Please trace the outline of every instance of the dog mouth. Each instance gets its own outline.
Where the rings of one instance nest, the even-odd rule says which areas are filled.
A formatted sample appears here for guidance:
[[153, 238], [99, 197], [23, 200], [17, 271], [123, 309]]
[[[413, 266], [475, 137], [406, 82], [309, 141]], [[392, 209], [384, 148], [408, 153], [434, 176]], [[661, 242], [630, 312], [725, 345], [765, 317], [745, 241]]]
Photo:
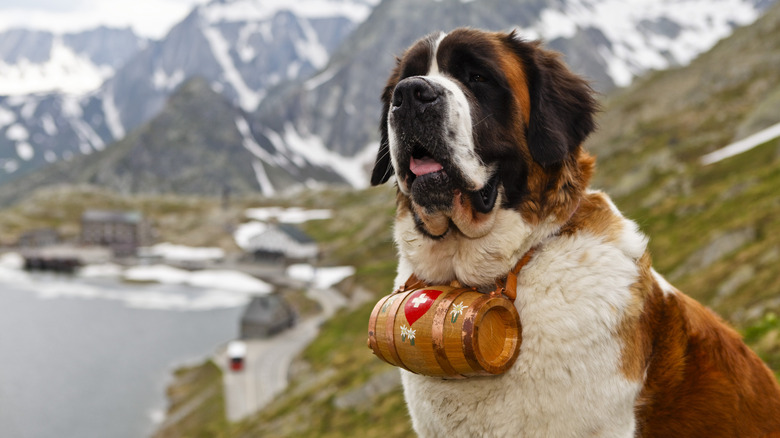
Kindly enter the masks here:
[[406, 179], [407, 186], [411, 189], [412, 200], [416, 203], [430, 212], [437, 210], [447, 210], [451, 208], [455, 193], [461, 193], [469, 199], [474, 210], [480, 213], [489, 213], [494, 209], [498, 195], [499, 183], [497, 171], [479, 190], [468, 190], [463, 177], [447, 161], [435, 158], [426, 148], [420, 145], [413, 145], [408, 161], [409, 174]]
[[441, 171], [444, 171], [443, 165], [441, 164], [428, 154], [427, 150], [417, 144], [412, 151], [409, 168], [413, 175], [417, 177]]

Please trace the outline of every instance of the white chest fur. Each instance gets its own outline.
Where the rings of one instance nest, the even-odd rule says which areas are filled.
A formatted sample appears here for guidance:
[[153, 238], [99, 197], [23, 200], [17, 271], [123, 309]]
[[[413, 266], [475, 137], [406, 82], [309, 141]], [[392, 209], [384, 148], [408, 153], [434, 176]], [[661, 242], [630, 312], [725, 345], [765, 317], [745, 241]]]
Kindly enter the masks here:
[[[501, 376], [447, 381], [403, 372], [404, 391], [416, 431], [422, 436], [440, 437], [509, 436], [538, 437], [578, 437], [583, 436], [632, 437], [636, 426], [633, 411], [634, 403], [642, 384], [628, 380], [620, 371], [622, 343], [618, 335], [618, 327], [631, 299], [630, 287], [637, 279], [636, 259], [644, 252], [644, 239], [627, 220], [623, 242], [606, 242], [600, 237], [584, 233], [547, 240], [520, 274], [516, 303], [522, 324], [523, 336], [520, 356], [511, 370]], [[401, 271], [405, 264], [402, 250]]]

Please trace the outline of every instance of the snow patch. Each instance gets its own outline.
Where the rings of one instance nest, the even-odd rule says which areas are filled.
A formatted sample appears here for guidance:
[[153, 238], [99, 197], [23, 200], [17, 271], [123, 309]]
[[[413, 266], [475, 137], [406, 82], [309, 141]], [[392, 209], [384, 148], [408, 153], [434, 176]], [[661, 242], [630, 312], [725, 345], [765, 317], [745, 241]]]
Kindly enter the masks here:
[[125, 130], [122, 122], [120, 113], [114, 101], [114, 91], [113, 86], [108, 87], [103, 94], [102, 104], [103, 112], [105, 116], [106, 124], [114, 140], [115, 139], [122, 139], [125, 135]]
[[245, 217], [256, 220], [266, 222], [273, 220], [280, 223], [299, 224], [313, 220], [319, 220], [330, 219], [333, 211], [325, 209], [318, 209], [308, 210], [296, 207], [287, 208], [279, 207], [264, 207], [262, 208], [250, 208], [245, 211]]
[[[250, 22], [241, 28], [236, 44], [236, 50], [242, 62], [247, 63], [254, 59], [257, 55], [255, 48], [249, 43], [249, 38], [257, 33], [261, 32], [261, 27], [260, 23], [254, 22]], [[272, 39], [264, 38], [265, 41], [270, 41]]]
[[245, 148], [257, 158], [266, 162], [273, 163], [275, 160], [273, 156], [259, 145], [255, 140], [253, 135], [247, 122], [244, 118], [238, 117], [235, 121], [236, 126], [242, 136], [244, 149]]
[[[600, 30], [611, 43], [612, 49], [604, 47], [599, 52], [608, 66], [608, 73], [618, 86], [628, 85], [634, 77], [650, 69], [666, 69], [672, 64], [685, 65], [699, 54], [709, 49], [719, 40], [731, 34], [734, 26], [744, 26], [758, 19], [759, 11], [753, 3], [745, 0], [684, 0], [674, 1], [636, 0], [629, 2], [618, 0], [569, 0], [541, 11], [538, 22], [526, 29], [519, 29], [520, 35], [526, 38], [540, 38], [551, 41], [557, 38], [573, 38], [579, 30], [594, 29]], [[679, 33], [672, 38], [652, 30], [642, 29], [641, 22], [667, 22], [673, 22]], [[660, 54], [665, 52], [671, 55], [671, 62]]]
[[142, 250], [145, 255], [160, 257], [165, 260], [179, 262], [212, 261], [216, 261], [224, 259], [225, 253], [221, 248], [211, 247], [191, 247], [182, 245], [178, 245], [170, 243], [160, 243]]
[[64, 96], [62, 101], [62, 105], [61, 109], [64, 116], [70, 118], [78, 118], [82, 117], [83, 113], [79, 100], [75, 97], [71, 96]]
[[98, 134], [94, 131], [90, 125], [80, 118], [71, 118], [69, 122], [81, 141], [79, 147], [82, 152], [86, 154], [92, 153], [90, 147], [97, 151], [103, 150], [105, 148], [105, 144]]
[[238, 271], [226, 270], [204, 270], [191, 272], [165, 265], [151, 265], [149, 266], [139, 266], [128, 268], [124, 273], [123, 278], [129, 281], [148, 282], [155, 282], [165, 284], [184, 284], [201, 288], [249, 294], [267, 294], [273, 291], [272, 286], [250, 275]]
[[41, 119], [41, 123], [44, 130], [47, 135], [52, 136], [56, 135], [59, 132], [55, 122], [51, 114], [44, 114]]
[[205, 26], [202, 30], [204, 35], [209, 43], [212, 53], [223, 71], [226, 82], [231, 85], [238, 95], [239, 103], [244, 110], [250, 112], [256, 109], [263, 97], [262, 93], [256, 92], [247, 85], [233, 62], [230, 52], [230, 46], [221, 33], [217, 28]]
[[177, 69], [172, 75], [168, 75], [163, 68], [159, 67], [154, 72], [152, 80], [156, 89], [168, 91], [175, 89], [185, 78], [185, 72], [181, 69]]
[[203, 288], [222, 289], [250, 294], [268, 294], [274, 291], [272, 286], [248, 274], [242, 272], [229, 270], [205, 270], [193, 272], [187, 282], [190, 285]]
[[258, 160], [252, 160], [252, 166], [255, 173], [256, 179], [263, 195], [268, 197], [273, 196], [276, 192], [270, 180], [267, 175], [262, 161]]
[[87, 265], [77, 271], [79, 277], [86, 278], [117, 278], [122, 275], [124, 268], [119, 265], [111, 263], [107, 263], [103, 264]]
[[19, 168], [19, 164], [16, 160], [12, 159], [6, 159], [4, 162], [0, 159], [0, 163], [2, 163], [3, 170], [7, 173], [14, 173]]
[[202, 16], [211, 24], [226, 22], [257, 21], [265, 21], [282, 11], [289, 11], [300, 17], [311, 19], [338, 17], [342, 16], [355, 23], [363, 22], [368, 16], [379, 0], [354, 1], [332, 0], [264, 0], [260, 2], [253, 0], [240, 0], [226, 3], [214, 3], [201, 7], [200, 11]]
[[35, 154], [34, 149], [28, 142], [24, 141], [16, 144], [16, 150], [17, 156], [21, 159], [25, 161], [29, 161], [33, 158]]
[[23, 269], [25, 263], [24, 261], [24, 257], [17, 253], [13, 252], [6, 253], [0, 254], [0, 267], [8, 269], [19, 270]]
[[306, 40], [299, 40], [295, 42], [295, 50], [299, 57], [310, 62], [315, 68], [320, 69], [325, 66], [329, 58], [328, 51], [320, 42], [316, 32], [308, 20], [298, 20]]
[[311, 163], [323, 167], [329, 167], [335, 171], [354, 187], [366, 187], [368, 184], [366, 172], [364, 168], [365, 160], [364, 152], [355, 157], [345, 157], [328, 149], [320, 137], [313, 135], [302, 136], [295, 129], [291, 123], [287, 123], [282, 137], [271, 135], [267, 136], [278, 150], [288, 150], [295, 154], [291, 159], [302, 168], [304, 164], [299, 162], [304, 159]]
[[339, 71], [339, 68], [332, 67], [327, 70], [321, 72], [304, 83], [304, 88], [308, 91], [312, 91], [333, 78]]
[[7, 129], [5, 134], [6, 138], [12, 141], [25, 141], [29, 139], [29, 134], [27, 130], [23, 125], [17, 123], [12, 125]]
[[250, 247], [249, 243], [251, 239], [268, 229], [268, 225], [265, 223], [257, 221], [251, 221], [246, 223], [238, 225], [233, 234], [234, 240], [239, 247], [246, 250]]
[[756, 133], [744, 139], [731, 144], [701, 157], [700, 161], [702, 165], [708, 165], [745, 152], [776, 138], [780, 137], [780, 123], [779, 123]]
[[297, 280], [312, 284], [313, 287], [319, 289], [326, 289], [332, 287], [346, 278], [355, 274], [355, 268], [351, 266], [329, 267], [317, 267], [307, 264], [293, 264], [286, 269], [286, 275], [291, 278]]
[[11, 111], [4, 107], [0, 107], [0, 128], [7, 126], [16, 121], [16, 115]]
[[0, 95], [25, 95], [34, 93], [59, 92], [70, 94], [83, 94], [96, 89], [115, 72], [111, 67], [104, 65], [97, 65], [85, 56], [77, 54], [74, 50], [63, 43], [61, 36], [54, 37], [48, 61], [40, 63], [34, 63], [24, 58], [13, 64], [6, 64], [0, 60]]

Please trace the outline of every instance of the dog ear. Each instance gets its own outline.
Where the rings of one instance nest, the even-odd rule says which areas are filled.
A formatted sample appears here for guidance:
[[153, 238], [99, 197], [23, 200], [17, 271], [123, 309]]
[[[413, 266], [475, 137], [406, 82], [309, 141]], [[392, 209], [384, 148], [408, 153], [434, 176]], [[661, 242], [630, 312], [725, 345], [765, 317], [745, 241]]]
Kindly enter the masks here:
[[383, 104], [380, 126], [380, 141], [377, 156], [371, 177], [371, 185], [374, 186], [386, 183], [394, 173], [390, 155], [388, 133], [388, 114], [394, 89], [400, 75], [400, 59], [396, 58], [396, 66], [390, 77], [381, 97]]
[[593, 96], [594, 91], [584, 79], [572, 73], [560, 59], [560, 54], [542, 49], [539, 41], [529, 43], [520, 40], [513, 33], [508, 35], [515, 45], [515, 49], [523, 61], [530, 95], [531, 111], [529, 124], [527, 128], [527, 142], [533, 159], [544, 167], [561, 163], [569, 154], [575, 151], [595, 128], [594, 116], [598, 106]]

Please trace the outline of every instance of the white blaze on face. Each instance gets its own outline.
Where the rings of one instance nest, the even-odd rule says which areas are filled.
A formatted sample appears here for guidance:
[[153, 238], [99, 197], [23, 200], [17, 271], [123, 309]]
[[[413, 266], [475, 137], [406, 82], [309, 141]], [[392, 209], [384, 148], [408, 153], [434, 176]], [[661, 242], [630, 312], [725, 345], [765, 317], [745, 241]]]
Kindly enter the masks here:
[[[437, 56], [439, 46], [442, 40], [446, 37], [447, 33], [440, 33], [436, 41], [432, 42], [431, 53], [431, 63], [428, 73], [421, 77], [444, 88], [445, 94], [442, 98], [446, 107], [445, 120], [441, 127], [440, 137], [447, 148], [453, 164], [458, 168], [468, 185], [465, 189], [475, 191], [482, 189], [487, 183], [490, 177], [490, 172], [477, 154], [473, 136], [471, 111], [467, 97], [455, 80], [440, 71]], [[391, 160], [395, 170], [410, 164], [397, 162], [398, 139], [392, 128], [388, 127], [388, 137], [391, 154]], [[398, 178], [399, 186], [402, 192], [408, 195], [408, 188], [402, 179]]]

